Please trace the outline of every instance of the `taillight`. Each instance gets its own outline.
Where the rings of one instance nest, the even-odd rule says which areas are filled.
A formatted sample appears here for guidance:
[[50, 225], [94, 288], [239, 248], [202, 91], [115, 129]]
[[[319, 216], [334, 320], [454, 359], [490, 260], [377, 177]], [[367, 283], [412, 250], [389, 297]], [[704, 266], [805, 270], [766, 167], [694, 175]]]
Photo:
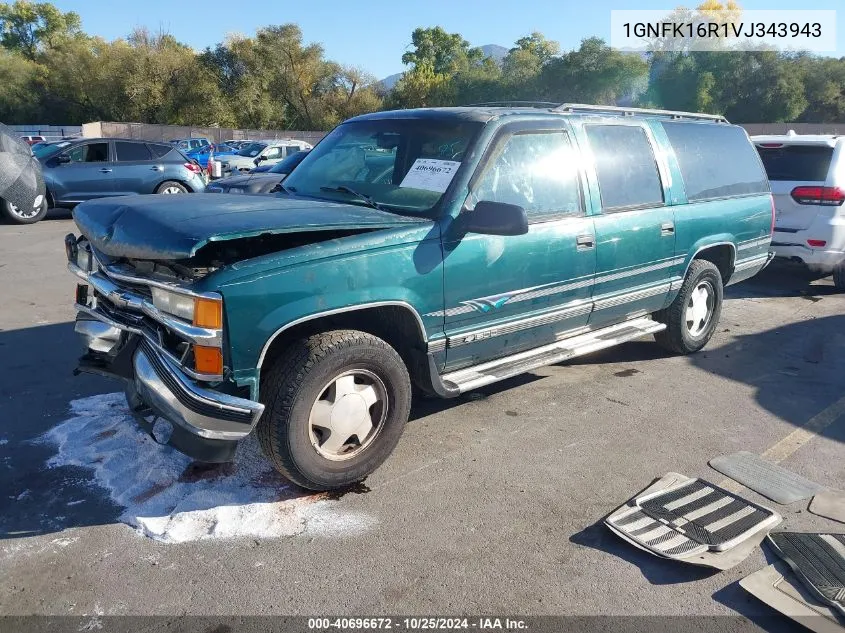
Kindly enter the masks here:
[[845, 200], [845, 191], [838, 187], [808, 186], [800, 186], [793, 189], [790, 195], [798, 204], [814, 204], [830, 206], [841, 206]]
[[194, 163], [188, 162], [184, 164], [184, 167], [195, 174], [200, 174], [201, 172], [201, 167]]
[[807, 242], [808, 246], [816, 248], [824, 247], [826, 244], [826, 240], [810, 239], [808, 239]]
[[774, 196], [770, 194], [771, 214], [771, 218], [770, 235], [773, 235], [775, 227], [776, 221], [776, 208], [774, 198]]

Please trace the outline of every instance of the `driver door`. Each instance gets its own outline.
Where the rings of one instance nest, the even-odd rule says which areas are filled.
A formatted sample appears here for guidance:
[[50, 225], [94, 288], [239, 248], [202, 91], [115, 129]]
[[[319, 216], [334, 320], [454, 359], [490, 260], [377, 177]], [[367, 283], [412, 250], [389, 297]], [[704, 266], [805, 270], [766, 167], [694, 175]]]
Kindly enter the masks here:
[[489, 146], [470, 184], [471, 192], [461, 213], [472, 213], [476, 203], [482, 200], [515, 204], [525, 208], [529, 226], [526, 235], [500, 236], [472, 234], [450, 236], [447, 229], [444, 239], [445, 261], [445, 330], [447, 337], [446, 370], [451, 371], [515, 353], [552, 342], [562, 334], [584, 327], [589, 317], [596, 260], [593, 221], [586, 215], [583, 194], [587, 185], [573, 138], [564, 121], [546, 121], [528, 124], [524, 122], [503, 126]]

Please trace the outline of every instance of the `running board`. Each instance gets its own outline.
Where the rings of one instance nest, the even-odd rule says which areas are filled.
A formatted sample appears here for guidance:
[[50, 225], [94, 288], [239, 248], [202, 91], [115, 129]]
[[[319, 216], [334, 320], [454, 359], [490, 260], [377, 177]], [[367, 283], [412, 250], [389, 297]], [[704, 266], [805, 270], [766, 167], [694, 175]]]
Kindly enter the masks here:
[[560, 362], [642, 337], [665, 329], [666, 325], [646, 317], [642, 317], [586, 333], [517, 354], [446, 374], [441, 376], [442, 381], [449, 387], [453, 386], [462, 393], [544, 366]]

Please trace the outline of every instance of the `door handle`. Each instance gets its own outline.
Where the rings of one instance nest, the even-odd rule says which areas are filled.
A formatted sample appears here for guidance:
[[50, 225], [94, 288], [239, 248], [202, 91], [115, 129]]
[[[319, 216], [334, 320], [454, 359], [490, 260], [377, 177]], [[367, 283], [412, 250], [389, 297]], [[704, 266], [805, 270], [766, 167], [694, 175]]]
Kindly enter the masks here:
[[163, 171], [163, 167], [157, 165], [151, 167], [151, 170], [154, 171], [158, 172]]
[[99, 171], [102, 173], [110, 173], [114, 170], [107, 168], [101, 168]]
[[578, 250], [588, 250], [594, 248], [595, 244], [595, 237], [592, 235], [586, 234], [588, 235], [581, 235], [577, 236], [576, 241]]
[[666, 222], [660, 225], [661, 235], [666, 236], [674, 234], [675, 228], [674, 223], [670, 222]]

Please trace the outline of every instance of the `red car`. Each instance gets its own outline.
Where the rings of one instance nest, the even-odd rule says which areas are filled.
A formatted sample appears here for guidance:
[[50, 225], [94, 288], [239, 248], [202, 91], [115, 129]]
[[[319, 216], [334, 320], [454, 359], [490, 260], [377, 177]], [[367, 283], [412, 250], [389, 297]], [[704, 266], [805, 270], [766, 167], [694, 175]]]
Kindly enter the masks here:
[[31, 146], [36, 143], [43, 142], [46, 140], [43, 136], [37, 135], [35, 136], [23, 136], [21, 137], [25, 142]]

